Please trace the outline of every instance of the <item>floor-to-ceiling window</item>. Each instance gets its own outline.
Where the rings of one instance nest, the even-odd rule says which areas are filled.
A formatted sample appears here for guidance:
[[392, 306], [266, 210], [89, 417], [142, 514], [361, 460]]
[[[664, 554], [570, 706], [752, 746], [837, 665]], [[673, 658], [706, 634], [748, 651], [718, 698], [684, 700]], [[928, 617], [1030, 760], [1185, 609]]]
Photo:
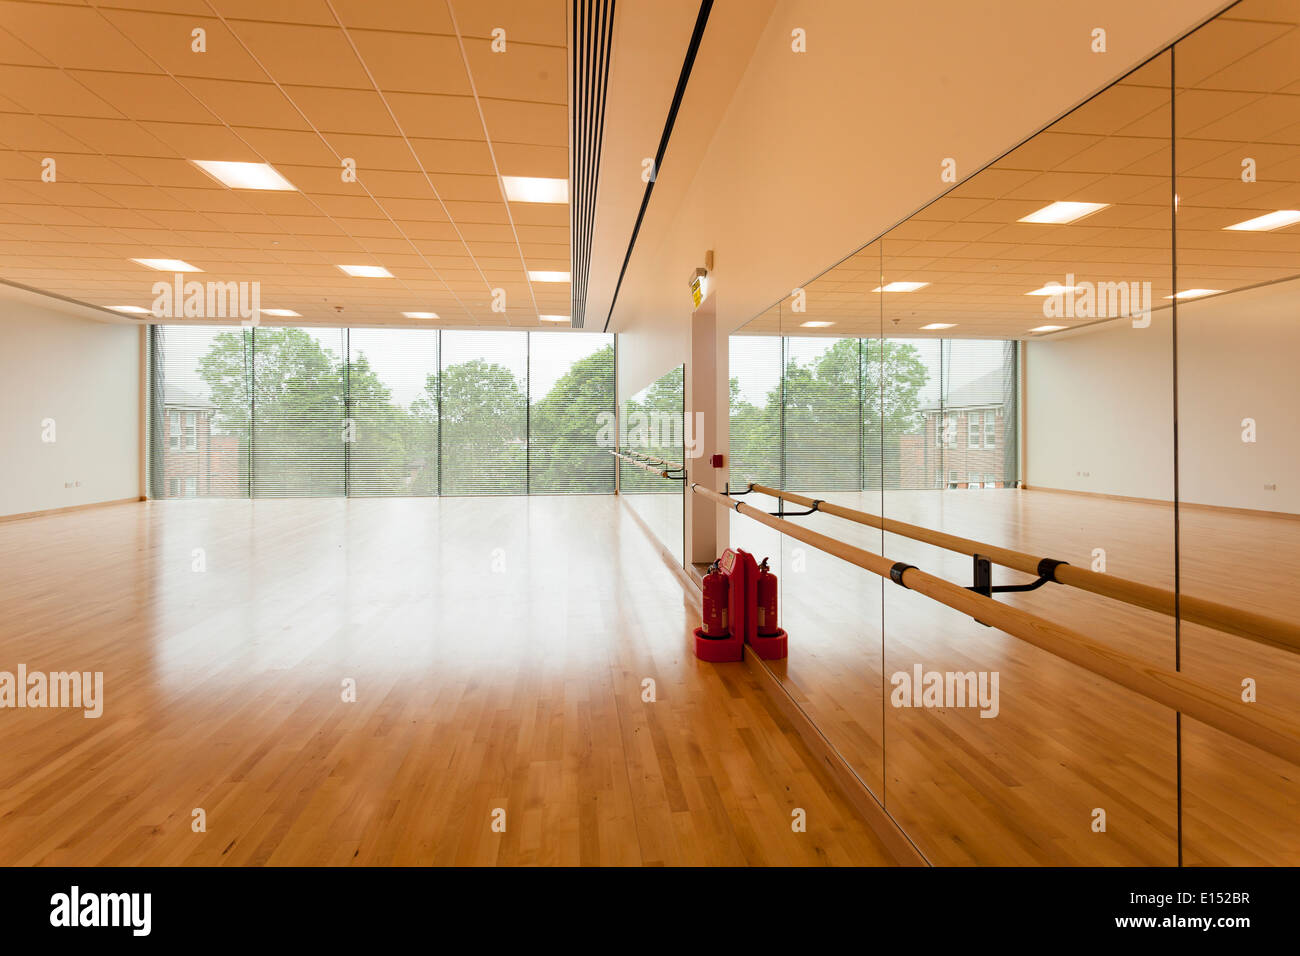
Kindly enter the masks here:
[[157, 498], [195, 497], [404, 496], [551, 493], [613, 493], [615, 464], [600, 436], [615, 414], [613, 335], [558, 332], [386, 329], [239, 328], [188, 325], [151, 328], [151, 495]]

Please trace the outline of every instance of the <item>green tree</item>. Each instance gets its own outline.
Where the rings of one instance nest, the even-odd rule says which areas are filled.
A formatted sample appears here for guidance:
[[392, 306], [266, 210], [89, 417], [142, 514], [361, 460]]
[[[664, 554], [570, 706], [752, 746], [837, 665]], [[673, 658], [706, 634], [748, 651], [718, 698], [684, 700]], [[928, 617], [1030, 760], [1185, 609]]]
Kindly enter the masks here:
[[608, 492], [613, 491], [613, 469], [615, 461], [608, 453], [610, 449], [596, 443], [602, 426], [601, 413], [612, 414], [614, 409], [614, 349], [609, 345], [576, 362], [552, 387], [546, 395], [532, 403], [529, 419], [530, 432], [529, 445], [530, 491], [548, 493], [573, 491]]

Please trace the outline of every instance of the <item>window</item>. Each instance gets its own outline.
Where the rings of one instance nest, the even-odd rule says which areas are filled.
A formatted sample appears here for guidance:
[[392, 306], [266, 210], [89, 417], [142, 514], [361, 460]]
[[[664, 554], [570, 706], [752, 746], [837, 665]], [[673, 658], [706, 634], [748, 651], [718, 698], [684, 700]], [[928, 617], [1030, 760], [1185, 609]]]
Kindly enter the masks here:
[[997, 423], [997, 419], [1001, 417], [1001, 410], [999, 409], [996, 415], [993, 411], [986, 411], [984, 415], [984, 447], [988, 449], [996, 448]]
[[971, 489], [979, 489], [982, 485], [980, 475], [976, 474], [970, 474], [967, 484], [967, 487]]
[[[614, 336], [592, 333], [368, 329], [238, 328], [189, 325], [151, 327], [150, 484], [152, 496], [265, 497], [561, 493], [613, 493], [615, 461], [602, 441], [601, 425], [614, 423]], [[202, 454], [187, 456], [182, 470], [167, 457], [182, 450], [197, 451], [202, 428]]]
[[197, 478], [193, 477], [189, 477], [185, 479], [185, 497], [197, 497]]
[[948, 489], [955, 489], [959, 488], [958, 473], [955, 469], [949, 473], [949, 480]]
[[982, 434], [983, 422], [983, 413], [976, 411], [972, 411], [967, 413], [968, 441], [968, 447], [974, 449], [980, 447]]

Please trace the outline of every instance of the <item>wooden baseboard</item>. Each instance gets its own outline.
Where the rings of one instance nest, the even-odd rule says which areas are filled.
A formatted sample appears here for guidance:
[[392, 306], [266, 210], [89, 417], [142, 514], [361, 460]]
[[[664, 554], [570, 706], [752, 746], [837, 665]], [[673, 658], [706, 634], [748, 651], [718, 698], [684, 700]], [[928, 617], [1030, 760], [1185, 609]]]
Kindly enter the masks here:
[[[907, 866], [927, 866], [928, 862], [862, 781], [804, 711], [800, 708], [780, 681], [760, 658], [746, 646], [743, 661], [772, 701], [775, 707], [793, 727], [804, 744], [828, 771], [837, 788], [881, 841], [896, 863]], [[700, 573], [698, 567], [683, 568], [636, 511], [628, 504], [628, 511], [659, 550], [661, 556], [679, 578], [690, 603], [698, 607], [702, 600]]]
[[627, 502], [626, 496], [618, 495], [623, 506], [659, 552], [661, 559], [678, 578], [680, 583], [686, 588], [689, 597], [693, 592], [696, 603], [700, 601], [699, 585], [693, 580], [668, 547], [662, 542], [642, 516]]
[[58, 508], [0, 516], [0, 523], [74, 512], [91, 509], [131, 503], [137, 503], [148, 499], [143, 496], [134, 496], [125, 498], [99, 502], [95, 502]]
[[807, 714], [797, 703], [779, 679], [759, 656], [746, 645], [744, 653], [744, 662], [778, 708], [794, 728], [810, 751], [822, 762], [839, 789], [881, 841], [900, 866], [928, 866], [929, 863], [899, 825], [885, 809]]
[[[1178, 504], [1181, 509], [1245, 516], [1274, 518], [1300, 521], [1300, 514], [1289, 512], [1279, 512], [1183, 501]], [[1172, 509], [1174, 503], [1168, 500], [1119, 495], [1079, 490], [1025, 485], [1021, 490], [1072, 495], [1124, 502], [1163, 506]]]

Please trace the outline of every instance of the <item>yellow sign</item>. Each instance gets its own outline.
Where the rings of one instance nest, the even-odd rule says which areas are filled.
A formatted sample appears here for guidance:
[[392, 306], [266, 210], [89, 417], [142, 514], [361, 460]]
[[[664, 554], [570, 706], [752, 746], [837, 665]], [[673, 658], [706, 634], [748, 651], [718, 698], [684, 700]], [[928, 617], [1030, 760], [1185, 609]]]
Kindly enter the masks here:
[[691, 283], [691, 290], [694, 307], [698, 308], [702, 302], [703, 294], [702, 277], [696, 276]]

